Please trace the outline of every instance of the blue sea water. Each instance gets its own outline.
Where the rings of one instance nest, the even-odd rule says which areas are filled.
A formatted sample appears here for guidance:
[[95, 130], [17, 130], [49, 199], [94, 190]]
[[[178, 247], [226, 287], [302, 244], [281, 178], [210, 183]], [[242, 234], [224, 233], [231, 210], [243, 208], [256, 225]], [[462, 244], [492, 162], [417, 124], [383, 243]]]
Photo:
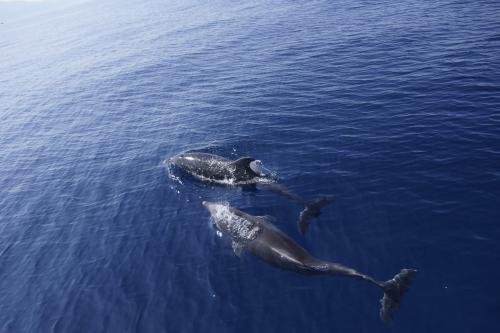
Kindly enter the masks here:
[[[0, 332], [492, 332], [500, 325], [500, 3], [496, 1], [351, 1], [222, 1], [75, 1], [71, 2], [0, 3], [0, 281]], [[380, 291], [360, 281], [331, 277], [310, 277], [278, 270], [248, 255], [234, 256], [229, 242], [217, 236], [201, 200], [225, 201], [251, 214], [276, 216], [276, 225], [317, 257], [340, 262], [384, 281], [404, 267], [418, 268], [419, 274], [391, 323], [385, 324], [378, 318]], [[324, 193], [337, 198], [312, 225], [304, 238], [297, 232], [296, 221], [301, 207], [261, 187], [253, 190], [209, 185], [189, 179], [172, 179], [162, 161], [184, 151], [212, 152], [231, 158], [248, 155], [256, 157], [278, 174], [281, 183], [310, 200]]]

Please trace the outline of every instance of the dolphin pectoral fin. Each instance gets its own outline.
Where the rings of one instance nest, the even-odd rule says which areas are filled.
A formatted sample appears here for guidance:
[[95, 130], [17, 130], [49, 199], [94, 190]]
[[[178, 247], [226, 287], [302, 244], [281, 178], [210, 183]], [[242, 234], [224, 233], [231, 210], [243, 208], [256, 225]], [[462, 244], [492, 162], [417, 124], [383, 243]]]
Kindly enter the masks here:
[[232, 244], [233, 252], [234, 252], [236, 256], [241, 257], [242, 253], [243, 253], [244, 247], [243, 245], [235, 241], [233, 241]]

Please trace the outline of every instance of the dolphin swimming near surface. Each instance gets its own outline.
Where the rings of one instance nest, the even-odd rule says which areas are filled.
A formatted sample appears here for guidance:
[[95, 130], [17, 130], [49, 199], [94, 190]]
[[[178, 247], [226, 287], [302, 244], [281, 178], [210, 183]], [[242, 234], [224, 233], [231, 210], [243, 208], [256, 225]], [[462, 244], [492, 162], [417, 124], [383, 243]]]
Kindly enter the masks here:
[[314, 257], [289, 237], [272, 225], [268, 216], [252, 216], [226, 204], [202, 201], [203, 205], [210, 213], [216, 227], [220, 233], [231, 238], [234, 252], [238, 255], [243, 251], [247, 251], [264, 261], [278, 268], [288, 270], [307, 275], [329, 275], [350, 277], [366, 281], [382, 289], [384, 295], [381, 301], [380, 318], [385, 321], [392, 319], [392, 311], [399, 307], [402, 297], [409, 287], [417, 271], [413, 269], [403, 269], [391, 279], [384, 282], [378, 281], [353, 269], [337, 263], [325, 261]]
[[201, 180], [220, 184], [244, 186], [247, 185], [265, 185], [273, 191], [290, 199], [300, 204], [304, 205], [304, 209], [300, 214], [298, 222], [298, 228], [301, 234], [305, 234], [312, 219], [320, 215], [320, 209], [333, 201], [333, 196], [323, 196], [316, 200], [309, 202], [298, 195], [292, 192], [284, 186], [274, 182], [270, 171], [265, 168], [260, 160], [250, 157], [243, 157], [236, 160], [230, 160], [217, 155], [205, 153], [183, 153], [167, 160], [166, 163], [177, 167], [187, 172]]

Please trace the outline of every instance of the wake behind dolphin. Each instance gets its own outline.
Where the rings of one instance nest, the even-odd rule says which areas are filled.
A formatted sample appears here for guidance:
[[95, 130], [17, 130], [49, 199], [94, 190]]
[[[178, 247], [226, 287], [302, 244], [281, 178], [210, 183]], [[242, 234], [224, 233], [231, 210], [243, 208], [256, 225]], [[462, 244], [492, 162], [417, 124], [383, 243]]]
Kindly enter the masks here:
[[337, 275], [350, 277], [366, 281], [382, 289], [384, 295], [381, 301], [380, 318], [385, 321], [392, 319], [392, 312], [399, 307], [402, 297], [409, 287], [412, 280], [416, 274], [416, 270], [410, 269], [403, 269], [390, 280], [383, 282], [378, 281], [367, 275], [360, 273], [353, 269], [340, 264], [321, 260], [312, 256], [308, 252], [289, 237], [272, 225], [267, 217], [253, 216], [224, 204], [203, 201], [203, 205], [210, 213], [217, 228], [222, 234], [232, 239], [234, 252], [239, 255], [243, 251], [247, 251], [264, 261], [278, 268], [288, 270], [307, 275]]
[[294, 201], [304, 206], [304, 210], [300, 214], [298, 221], [298, 228], [301, 234], [305, 234], [310, 224], [310, 221], [320, 215], [320, 209], [333, 201], [333, 197], [329, 196], [323, 196], [318, 199], [311, 202], [307, 201], [284, 186], [276, 183], [272, 173], [264, 167], [261, 161], [251, 157], [243, 157], [236, 160], [230, 160], [220, 156], [206, 153], [183, 153], [167, 160], [167, 164], [175, 166], [185, 171], [201, 180], [224, 185], [234, 185], [238, 186], [253, 185], [265, 185], [273, 191]]

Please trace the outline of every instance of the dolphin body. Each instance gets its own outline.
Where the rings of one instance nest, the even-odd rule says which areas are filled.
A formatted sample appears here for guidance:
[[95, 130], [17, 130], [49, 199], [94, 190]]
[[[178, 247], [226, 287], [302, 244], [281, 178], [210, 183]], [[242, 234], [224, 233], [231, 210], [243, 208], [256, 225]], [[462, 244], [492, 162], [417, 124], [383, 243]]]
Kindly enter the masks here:
[[270, 175], [266, 173], [261, 161], [251, 157], [243, 157], [236, 160], [230, 160], [217, 155], [204, 153], [184, 153], [166, 160], [167, 164], [175, 166], [187, 172], [201, 180], [226, 185], [236, 185], [240, 186], [261, 184], [267, 186], [273, 191], [303, 205], [304, 209], [300, 214], [298, 222], [298, 229], [301, 234], [305, 234], [309, 226], [312, 219], [318, 217], [321, 213], [320, 209], [334, 201], [333, 197], [329, 196], [323, 196], [313, 201], [309, 202], [291, 191], [282, 185], [274, 183]]
[[178, 167], [203, 180], [224, 184], [234, 184], [238, 185], [251, 184], [256, 184], [261, 176], [257, 168], [252, 169], [251, 164], [256, 159], [249, 157], [243, 157], [233, 161], [217, 155], [202, 153], [184, 153], [170, 158], [167, 162]]
[[238, 255], [243, 251], [247, 251], [275, 267], [296, 272], [305, 275], [326, 275], [345, 276], [367, 281], [381, 289], [384, 293], [381, 303], [380, 316], [382, 320], [387, 321], [391, 319], [393, 310], [399, 307], [402, 296], [409, 287], [417, 271], [413, 269], [403, 269], [390, 280], [383, 282], [378, 281], [353, 269], [340, 264], [326, 261], [315, 258], [293, 240], [275, 227], [270, 222], [270, 218], [266, 216], [253, 216], [225, 204], [202, 201], [203, 205], [210, 213], [216, 227], [222, 234], [231, 238], [234, 252]]

